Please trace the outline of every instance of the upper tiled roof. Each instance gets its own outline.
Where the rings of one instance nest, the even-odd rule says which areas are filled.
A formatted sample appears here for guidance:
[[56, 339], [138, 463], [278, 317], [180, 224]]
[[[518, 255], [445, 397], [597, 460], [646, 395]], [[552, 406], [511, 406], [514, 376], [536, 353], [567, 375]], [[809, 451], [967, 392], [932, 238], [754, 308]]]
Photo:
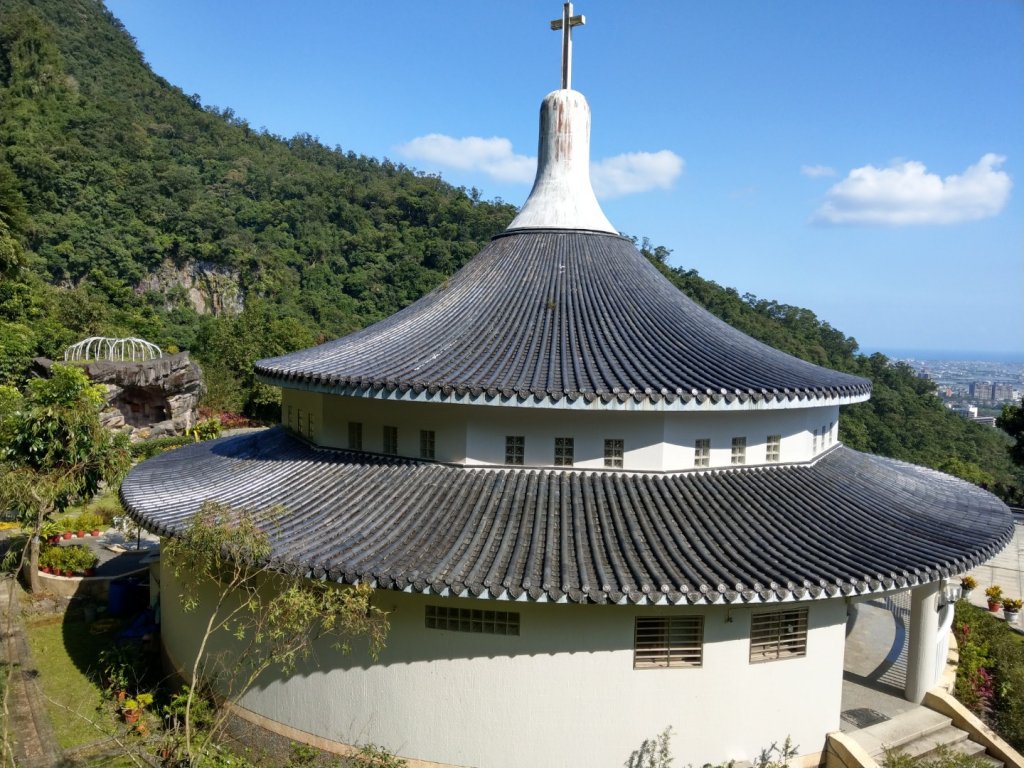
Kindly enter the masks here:
[[616, 235], [578, 231], [514, 231], [496, 238], [444, 285], [393, 316], [349, 336], [313, 348], [257, 362], [255, 371], [269, 383], [349, 394], [384, 393], [442, 399], [454, 394], [506, 400], [533, 398], [553, 402], [594, 401], [646, 402], [673, 409], [711, 399], [739, 403], [816, 399], [864, 400], [870, 392], [870, 381], [807, 363], [756, 341], [724, 323], [694, 303], [660, 274], [629, 241]]
[[1008, 542], [1014, 526], [1009, 511], [996, 497], [974, 486], [938, 472], [837, 447], [812, 465], [691, 472], [669, 475], [505, 469], [475, 469], [311, 447], [280, 428], [181, 448], [138, 465], [122, 484], [122, 500], [131, 515], [149, 529], [166, 536], [179, 532], [206, 499], [259, 510], [282, 504], [286, 514], [266, 525], [273, 542], [273, 566], [288, 572], [346, 582], [369, 581], [379, 587], [468, 596], [579, 602], [730, 602], [822, 597], [911, 586], [960, 573], [988, 559]]

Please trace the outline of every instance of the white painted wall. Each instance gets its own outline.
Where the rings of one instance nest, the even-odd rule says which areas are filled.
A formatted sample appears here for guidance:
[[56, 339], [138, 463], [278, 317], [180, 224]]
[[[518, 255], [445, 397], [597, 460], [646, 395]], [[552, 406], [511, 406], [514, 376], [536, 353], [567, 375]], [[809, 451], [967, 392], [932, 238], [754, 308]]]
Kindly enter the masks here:
[[[576, 766], [620, 768], [641, 743], [671, 725], [674, 732], [672, 752], [678, 765], [752, 758], [769, 743], [791, 736], [802, 754], [821, 750], [826, 733], [839, 727], [846, 612], [843, 598], [808, 603], [810, 626], [807, 657], [755, 664], [748, 663], [750, 607], [644, 608], [629, 606], [589, 606], [447, 599], [380, 591], [374, 601], [392, 614], [388, 647], [377, 664], [371, 664], [361, 649], [346, 658], [323, 644], [312, 663], [289, 677], [263, 680], [240, 701], [244, 707], [280, 723], [346, 744], [376, 742], [402, 756], [481, 768]], [[638, 615], [702, 613], [705, 617], [704, 666], [698, 669], [632, 670], [634, 617]], [[507, 637], [425, 629], [423, 608], [428, 604], [517, 611], [521, 614], [521, 636]], [[201, 613], [185, 615], [174, 599], [173, 574], [163, 567], [163, 639], [170, 658], [178, 667], [189, 665], [200, 635]]]
[[711, 468], [731, 466], [732, 437], [747, 437], [746, 465], [764, 464], [768, 435], [781, 434], [781, 459], [783, 463], [810, 461], [836, 443], [838, 428], [838, 406], [780, 410], [724, 412], [631, 412], [559, 411], [522, 407], [491, 407], [381, 400], [339, 396], [287, 389], [283, 391], [282, 422], [306, 436], [309, 414], [313, 415], [313, 441], [329, 447], [348, 448], [348, 421], [363, 423], [363, 451], [382, 452], [384, 425], [398, 427], [399, 455], [416, 458], [420, 457], [420, 429], [436, 432], [436, 461], [477, 466], [503, 465], [506, 435], [524, 435], [527, 467], [552, 467], [555, 437], [574, 437], [576, 470], [603, 470], [604, 439], [623, 439], [625, 444], [625, 470], [667, 472], [693, 469], [695, 440], [711, 439]]

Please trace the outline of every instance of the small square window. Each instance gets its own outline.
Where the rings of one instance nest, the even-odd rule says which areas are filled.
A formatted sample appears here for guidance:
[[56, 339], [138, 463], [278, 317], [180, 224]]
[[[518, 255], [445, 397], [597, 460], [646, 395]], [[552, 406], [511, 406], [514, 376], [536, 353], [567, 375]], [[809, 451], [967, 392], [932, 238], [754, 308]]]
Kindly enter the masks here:
[[397, 427], [393, 426], [383, 426], [382, 433], [382, 453], [390, 455], [397, 455], [398, 451], [398, 436]]
[[710, 439], [704, 438], [695, 440], [694, 467], [708, 467], [710, 463]]
[[732, 439], [731, 452], [731, 463], [734, 465], [741, 465], [746, 463], [746, 437], [735, 437]]
[[703, 617], [655, 616], [657, 617], [635, 617], [634, 669], [678, 668], [683, 667], [702, 667], [703, 629]]
[[624, 441], [621, 439], [604, 439], [604, 466], [612, 468], [622, 468], [624, 464]]
[[768, 435], [766, 442], [766, 461], [770, 463], [778, 462], [780, 461], [781, 435]]
[[420, 458], [433, 460], [435, 457], [435, 431], [431, 430], [420, 430]]
[[564, 437], [555, 438], [554, 466], [572, 466], [574, 462], [574, 438]]
[[750, 663], [806, 656], [808, 625], [808, 608], [781, 610], [752, 614], [750, 640]]
[[525, 440], [525, 436], [506, 436], [505, 441], [505, 465], [515, 465], [519, 466], [524, 464]]
[[352, 450], [362, 450], [363, 442], [362, 440], [363, 426], [361, 422], [350, 422], [348, 424], [348, 448]]

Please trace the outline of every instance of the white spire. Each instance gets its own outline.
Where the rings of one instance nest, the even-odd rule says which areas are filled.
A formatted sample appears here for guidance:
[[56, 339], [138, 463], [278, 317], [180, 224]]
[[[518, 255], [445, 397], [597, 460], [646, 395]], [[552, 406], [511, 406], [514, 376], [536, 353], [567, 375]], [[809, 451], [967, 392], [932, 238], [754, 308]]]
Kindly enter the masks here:
[[590, 108], [584, 96], [576, 91], [563, 89], [554, 91], [545, 97], [541, 106], [537, 175], [531, 193], [519, 213], [509, 226], [508, 230], [538, 228], [582, 229], [618, 233], [602, 211], [591, 186], [589, 170]]

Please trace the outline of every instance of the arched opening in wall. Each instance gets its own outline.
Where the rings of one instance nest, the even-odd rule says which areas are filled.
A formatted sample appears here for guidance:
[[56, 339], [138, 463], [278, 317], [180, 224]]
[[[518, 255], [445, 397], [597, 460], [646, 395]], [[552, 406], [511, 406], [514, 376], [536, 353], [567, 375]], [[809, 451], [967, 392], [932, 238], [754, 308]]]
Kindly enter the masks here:
[[170, 411], [168, 400], [163, 394], [136, 387], [128, 387], [121, 391], [112, 402], [124, 418], [125, 423], [133, 427], [143, 427], [161, 422], [167, 419]]

